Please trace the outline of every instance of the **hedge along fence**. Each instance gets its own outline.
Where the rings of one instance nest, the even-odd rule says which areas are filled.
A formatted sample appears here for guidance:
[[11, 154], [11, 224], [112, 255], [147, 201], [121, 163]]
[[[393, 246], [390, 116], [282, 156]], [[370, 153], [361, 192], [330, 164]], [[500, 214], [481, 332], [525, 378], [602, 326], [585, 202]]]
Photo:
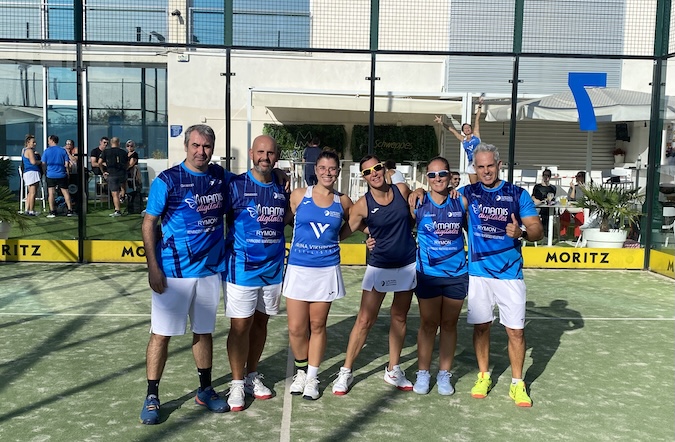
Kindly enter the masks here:
[[[426, 161], [438, 155], [439, 149], [437, 136], [432, 126], [407, 126], [382, 125], [374, 127], [374, 153], [381, 161], [392, 160], [398, 163], [405, 161]], [[351, 147], [352, 157], [356, 162], [368, 154], [368, 126], [354, 126], [352, 134]]]
[[263, 133], [274, 137], [280, 147], [281, 151], [280, 159], [301, 161], [303, 150], [315, 135], [321, 139], [320, 147], [329, 147], [335, 150], [340, 158], [344, 158], [344, 148], [346, 144], [346, 132], [343, 125], [282, 125], [264, 124]]

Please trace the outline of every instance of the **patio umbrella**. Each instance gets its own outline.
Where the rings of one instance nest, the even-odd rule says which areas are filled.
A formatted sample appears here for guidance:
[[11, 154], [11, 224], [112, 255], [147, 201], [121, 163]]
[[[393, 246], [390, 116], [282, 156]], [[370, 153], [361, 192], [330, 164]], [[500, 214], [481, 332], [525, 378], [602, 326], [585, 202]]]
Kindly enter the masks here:
[[[588, 88], [586, 89], [592, 104], [597, 122], [620, 122], [644, 120], [649, 120], [651, 113], [651, 95], [647, 93], [615, 88]], [[567, 91], [543, 97], [518, 102], [516, 108], [516, 116], [517, 120], [531, 119], [567, 122], [577, 122], [579, 118], [577, 106], [571, 91]], [[486, 121], [509, 121], [511, 117], [511, 104], [506, 105], [490, 106], [486, 113]], [[664, 119], [669, 120], [675, 119], [675, 97], [665, 96], [666, 108]], [[591, 161], [592, 155], [592, 131], [587, 131], [587, 147], [586, 168], [589, 175], [592, 167]]]
[[[651, 95], [647, 93], [613, 88], [587, 88], [587, 92], [590, 98], [598, 122], [619, 122], [645, 120], [649, 120], [651, 113]], [[578, 115], [577, 106], [571, 91], [567, 91], [543, 97], [522, 101], [517, 104], [516, 116], [517, 120], [531, 119], [570, 122], [578, 122]], [[491, 106], [486, 113], [486, 121], [507, 121], [511, 119], [511, 105]], [[666, 113], [664, 119], [668, 120], [675, 119], [675, 97], [666, 97]]]

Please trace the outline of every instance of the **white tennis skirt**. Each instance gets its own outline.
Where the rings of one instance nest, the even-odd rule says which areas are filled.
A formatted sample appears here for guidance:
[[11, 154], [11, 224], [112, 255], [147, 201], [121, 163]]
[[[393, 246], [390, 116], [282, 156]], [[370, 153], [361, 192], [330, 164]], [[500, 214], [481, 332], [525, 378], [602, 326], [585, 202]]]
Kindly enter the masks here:
[[286, 270], [283, 282], [282, 294], [287, 298], [303, 301], [312, 302], [330, 302], [345, 296], [345, 289], [340, 267], [340, 265], [328, 267], [307, 267], [288, 264]]

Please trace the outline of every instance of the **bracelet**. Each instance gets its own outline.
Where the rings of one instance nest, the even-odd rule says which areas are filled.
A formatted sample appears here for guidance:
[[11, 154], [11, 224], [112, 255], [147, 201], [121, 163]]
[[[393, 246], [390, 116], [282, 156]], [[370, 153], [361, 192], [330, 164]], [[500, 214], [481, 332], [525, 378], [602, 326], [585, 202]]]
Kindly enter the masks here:
[[528, 241], [527, 232], [526, 230], [521, 230], [521, 238], [526, 241]]

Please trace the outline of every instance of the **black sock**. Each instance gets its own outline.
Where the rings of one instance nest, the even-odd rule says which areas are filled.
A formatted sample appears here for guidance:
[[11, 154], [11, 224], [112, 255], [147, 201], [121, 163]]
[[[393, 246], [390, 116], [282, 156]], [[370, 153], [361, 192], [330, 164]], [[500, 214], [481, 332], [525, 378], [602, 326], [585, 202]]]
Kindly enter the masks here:
[[302, 370], [306, 372], [307, 371], [308, 363], [308, 359], [305, 359], [301, 360], [295, 359], [295, 364], [296, 370]]
[[153, 395], [157, 397], [159, 396], [158, 390], [159, 388], [159, 380], [149, 380], [148, 378], [147, 383], [148, 381], [147, 396]]
[[210, 367], [208, 368], [198, 368], [198, 374], [200, 383], [200, 387], [202, 391], [211, 386], [212, 380], [212, 368]]

